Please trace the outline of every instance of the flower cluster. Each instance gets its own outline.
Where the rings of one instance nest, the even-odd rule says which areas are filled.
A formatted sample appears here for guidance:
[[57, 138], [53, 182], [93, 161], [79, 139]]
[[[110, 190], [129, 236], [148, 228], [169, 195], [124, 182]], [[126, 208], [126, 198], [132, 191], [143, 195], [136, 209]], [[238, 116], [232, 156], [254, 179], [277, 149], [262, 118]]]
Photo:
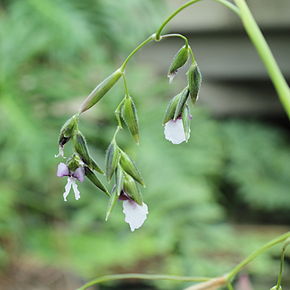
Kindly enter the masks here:
[[[143, 198], [139, 187], [144, 185], [144, 181], [134, 161], [118, 146], [116, 138], [119, 132], [123, 127], [127, 127], [133, 138], [138, 145], [139, 141], [139, 128], [137, 110], [133, 99], [129, 94], [124, 70], [129, 58], [134, 54], [130, 54], [121, 67], [114, 72], [96, 87], [88, 96], [81, 105], [78, 113], [65, 122], [61, 129], [58, 142], [59, 146], [59, 153], [55, 157], [61, 157], [67, 162], [60, 162], [57, 169], [57, 177], [67, 177], [67, 182], [63, 195], [65, 202], [72, 188], [77, 201], [80, 197], [80, 192], [76, 181], [83, 182], [86, 177], [100, 190], [109, 196], [109, 200], [106, 215], [107, 221], [117, 201], [123, 202], [123, 212], [125, 215], [125, 222], [129, 224], [131, 231], [140, 228], [143, 224], [147, 217], [148, 211], [148, 206], [143, 202]], [[85, 138], [78, 128], [78, 124], [80, 115], [95, 105], [118, 81], [122, 77], [124, 81], [125, 96], [115, 110], [115, 114], [117, 121], [117, 129], [107, 150], [106, 155], [106, 168], [105, 173], [108, 182], [114, 180], [110, 193], [95, 173], [105, 174], [102, 170], [91, 156], [89, 152]], [[191, 56], [191, 63], [187, 73], [187, 86], [169, 102], [163, 122], [164, 128], [165, 138], [175, 144], [179, 144], [185, 141], [187, 142], [190, 136], [190, 122], [191, 118], [188, 102], [190, 97], [194, 104], [198, 98], [198, 94], [201, 82], [201, 75], [197, 65], [194, 59], [192, 51], [186, 39], [186, 44], [177, 52], [169, 68], [168, 77], [171, 82], [179, 69], [186, 64]], [[73, 148], [73, 154], [68, 158], [64, 158], [64, 146], [72, 140]], [[147, 40], [144, 43], [154, 39], [153, 35]]]

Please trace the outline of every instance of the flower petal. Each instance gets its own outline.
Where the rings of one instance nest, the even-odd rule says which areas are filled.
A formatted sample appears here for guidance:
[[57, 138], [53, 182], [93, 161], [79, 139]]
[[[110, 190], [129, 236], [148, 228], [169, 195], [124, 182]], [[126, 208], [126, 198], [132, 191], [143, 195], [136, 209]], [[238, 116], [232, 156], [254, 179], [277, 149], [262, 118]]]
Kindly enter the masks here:
[[64, 150], [63, 146], [59, 146], [59, 150], [58, 154], [55, 155], [55, 158], [62, 157], [64, 158]]
[[83, 167], [79, 167], [73, 172], [72, 176], [79, 180], [81, 182], [85, 181], [84, 180], [85, 175], [85, 171]]
[[183, 123], [181, 118], [179, 118], [175, 120], [176, 121], [172, 120], [168, 121], [165, 125], [164, 130], [165, 138], [170, 141], [174, 144], [179, 144], [187, 140], [186, 139], [186, 138], [184, 130]]
[[59, 177], [62, 177], [70, 175], [69, 174], [69, 170], [66, 164], [64, 163], [59, 163], [58, 165], [57, 174], [55, 174]]
[[75, 196], [76, 201], [77, 200], [80, 199], [80, 191], [79, 191], [76, 183], [74, 179], [72, 181], [72, 185]]
[[65, 187], [65, 192], [63, 194], [64, 201], [67, 201], [67, 197], [70, 191], [72, 184], [72, 178], [69, 177], [67, 181], [67, 183]]
[[138, 205], [135, 201], [131, 200], [124, 200], [123, 203], [123, 212], [125, 215], [125, 222], [129, 224], [131, 231], [133, 231], [136, 229], [140, 228], [143, 224], [147, 217], [148, 212], [148, 208], [146, 204], [144, 202], [142, 205]]

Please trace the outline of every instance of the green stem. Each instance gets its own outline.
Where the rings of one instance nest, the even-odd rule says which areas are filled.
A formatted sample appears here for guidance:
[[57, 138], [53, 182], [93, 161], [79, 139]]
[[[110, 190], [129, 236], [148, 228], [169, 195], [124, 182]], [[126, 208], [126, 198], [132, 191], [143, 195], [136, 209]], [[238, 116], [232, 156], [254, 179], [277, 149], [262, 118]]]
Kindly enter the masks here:
[[[188, 7], [202, 0], [193, 0], [191, 1], [190, 1], [181, 6], [170, 15], [162, 24], [158, 29], [155, 36], [156, 40], [160, 40], [160, 37], [163, 30], [168, 23], [178, 14], [183, 10]], [[220, 3], [224, 5], [236, 13], [239, 14], [239, 9], [234, 5], [228, 1], [226, 0], [213, 0]]]
[[164, 34], [166, 35], [162, 35], [160, 36], [160, 40], [161, 40], [165, 38], [176, 37], [182, 38], [185, 42], [186, 47], [188, 47], [189, 43], [188, 45], [188, 39], [184, 36], [181, 34]]
[[153, 280], [170, 280], [174, 281], [193, 282], [201, 282], [210, 280], [212, 278], [204, 277], [200, 277], [180, 276], [162, 275], [144, 274], [135, 273], [131, 273], [127, 274], [124, 274], [108, 275], [96, 278], [76, 290], [84, 290], [93, 285], [109, 281], [131, 279]]
[[129, 96], [129, 92], [126, 78], [125, 73], [123, 73], [123, 79], [124, 83], [125, 95], [128, 96]]
[[153, 34], [137, 46], [128, 56], [123, 63], [120, 68], [123, 73], [125, 69], [128, 62], [135, 53], [148, 43], [152, 41], [155, 37], [155, 34]]
[[270, 248], [286, 240], [290, 237], [290, 232], [288, 232], [284, 234], [269, 242], [251, 254], [245, 259], [231, 270], [230, 273], [227, 274], [226, 277], [227, 280], [230, 281], [235, 277], [237, 273], [241, 271], [241, 269], [253, 260], [258, 256], [265, 252]]
[[276, 288], [277, 290], [279, 289], [281, 285], [283, 272], [284, 262], [285, 254], [286, 250], [290, 243], [290, 238], [289, 240], [288, 238], [283, 246], [281, 254], [280, 263], [280, 269], [278, 277], [278, 282], [277, 280]]
[[276, 90], [289, 118], [290, 118], [290, 90], [288, 84], [283, 76], [279, 67], [263, 35], [254, 18], [245, 1], [246, 0], [234, 0], [240, 10], [240, 16], [246, 31], [257, 51], [266, 68]]

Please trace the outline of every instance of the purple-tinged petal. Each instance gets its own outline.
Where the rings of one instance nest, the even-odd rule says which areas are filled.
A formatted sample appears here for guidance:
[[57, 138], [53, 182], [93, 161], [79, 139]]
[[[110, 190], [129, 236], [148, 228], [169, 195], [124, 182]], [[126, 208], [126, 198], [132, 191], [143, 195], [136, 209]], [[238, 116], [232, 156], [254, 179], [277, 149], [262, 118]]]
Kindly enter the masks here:
[[187, 140], [185, 135], [183, 123], [181, 118], [179, 118], [175, 120], [176, 121], [172, 120], [168, 121], [165, 125], [164, 130], [165, 138], [170, 141], [174, 144], [179, 144]]
[[75, 196], [75, 197], [76, 200], [80, 199], [80, 191], [79, 191], [76, 183], [75, 180], [72, 180], [72, 185]]
[[123, 203], [123, 212], [125, 215], [125, 222], [129, 224], [131, 231], [133, 231], [141, 227], [145, 221], [147, 217], [148, 212], [148, 208], [146, 204], [144, 203], [143, 202], [142, 206], [136, 203], [135, 201], [131, 200], [124, 200]]
[[70, 191], [72, 184], [72, 180], [73, 182], [72, 178], [69, 177], [67, 181], [67, 183], [65, 187], [65, 192], [63, 194], [64, 201], [67, 201], [67, 197]]
[[79, 167], [73, 172], [72, 176], [76, 178], [81, 182], [85, 181], [84, 180], [85, 175], [85, 171], [83, 167]]
[[69, 174], [69, 170], [66, 164], [64, 163], [59, 163], [58, 165], [57, 172], [57, 176], [60, 177], [68, 176]]

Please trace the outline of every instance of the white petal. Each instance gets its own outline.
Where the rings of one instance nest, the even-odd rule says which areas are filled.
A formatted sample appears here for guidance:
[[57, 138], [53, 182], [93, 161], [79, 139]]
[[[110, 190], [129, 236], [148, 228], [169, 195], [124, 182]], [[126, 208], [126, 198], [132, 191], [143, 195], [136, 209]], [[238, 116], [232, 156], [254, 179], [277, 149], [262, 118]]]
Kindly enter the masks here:
[[72, 184], [72, 179], [69, 177], [67, 181], [67, 183], [65, 187], [65, 192], [63, 194], [64, 201], [67, 201], [67, 199], [66, 199], [70, 191]]
[[166, 123], [164, 129], [165, 138], [170, 141], [174, 144], [179, 144], [187, 140], [186, 139], [186, 138], [184, 130], [183, 123], [181, 118], [176, 119], [178, 120], [171, 120]]
[[78, 200], [80, 197], [80, 191], [79, 191], [75, 180], [73, 180], [72, 183], [73, 190], [75, 195], [75, 199]]
[[64, 150], [63, 146], [59, 146], [59, 150], [58, 154], [55, 155], [55, 158], [62, 157], [64, 158]]
[[131, 231], [133, 231], [136, 229], [140, 228], [143, 224], [147, 217], [148, 212], [148, 208], [146, 204], [144, 203], [141, 205], [143, 206], [139, 205], [134, 201], [130, 200], [124, 200], [123, 203], [123, 212], [125, 215], [125, 222], [129, 224]]

